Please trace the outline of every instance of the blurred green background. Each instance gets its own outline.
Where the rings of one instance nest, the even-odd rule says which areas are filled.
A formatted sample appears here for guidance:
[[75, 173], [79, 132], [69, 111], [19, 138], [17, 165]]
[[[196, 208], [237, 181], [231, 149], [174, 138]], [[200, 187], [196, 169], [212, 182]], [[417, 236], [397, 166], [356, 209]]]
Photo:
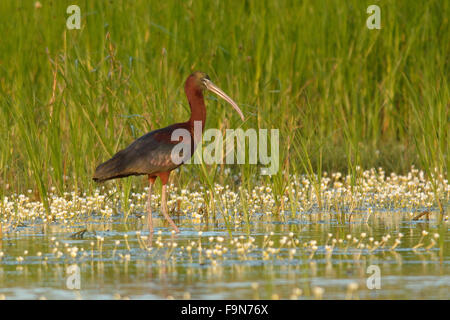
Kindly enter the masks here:
[[[188, 119], [189, 110], [183, 89], [185, 79], [194, 69], [203, 71], [239, 104], [247, 119], [244, 124], [230, 108], [210, 94], [206, 95], [208, 112], [206, 128], [276, 128], [280, 130], [280, 172], [273, 177], [259, 177], [257, 166], [246, 165], [206, 166], [186, 166], [171, 178], [174, 183], [185, 186], [194, 180], [204, 184], [221, 183], [266, 183], [281, 191], [292, 174], [338, 171], [355, 175], [357, 166], [368, 168], [381, 166], [388, 172], [405, 173], [413, 164], [431, 176], [435, 170], [448, 178], [449, 157], [449, 61], [450, 54], [449, 1], [326, 1], [322, 0], [286, 1], [43, 1], [24, 1], [2, 0], [0, 6], [0, 195], [32, 189], [37, 197], [45, 198], [51, 187], [58, 193], [73, 190], [91, 192], [95, 186], [90, 177], [97, 165], [141, 135], [151, 130]], [[66, 7], [75, 3], [81, 8], [81, 30], [66, 29]], [[381, 30], [370, 30], [366, 27], [367, 7], [376, 3], [381, 9]], [[145, 179], [130, 178], [117, 183], [144, 185]], [[215, 174], [228, 166], [233, 174]]]

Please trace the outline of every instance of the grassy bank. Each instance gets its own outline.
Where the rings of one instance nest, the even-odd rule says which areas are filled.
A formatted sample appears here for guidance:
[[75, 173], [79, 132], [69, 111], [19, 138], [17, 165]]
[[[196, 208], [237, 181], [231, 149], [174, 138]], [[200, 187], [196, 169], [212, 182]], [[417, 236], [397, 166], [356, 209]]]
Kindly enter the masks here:
[[[412, 165], [424, 170], [431, 179], [436, 171], [448, 180], [449, 157], [449, 103], [450, 3], [446, 1], [375, 1], [381, 8], [381, 30], [370, 30], [366, 28], [367, 8], [373, 1], [133, 1], [77, 1], [82, 13], [81, 30], [68, 30], [66, 9], [73, 1], [41, 1], [42, 6], [37, 8], [34, 1], [6, 1], [0, 2], [0, 49], [0, 195], [29, 190], [44, 201], [50, 189], [59, 194], [71, 190], [91, 192], [95, 186], [91, 179], [95, 166], [145, 132], [188, 119], [188, 106], [183, 90], [184, 79], [194, 70], [203, 70], [240, 105], [248, 120], [243, 124], [230, 108], [207, 94], [207, 128], [278, 128], [280, 132], [280, 170], [278, 175], [263, 180], [278, 195], [283, 194], [291, 174], [307, 173], [319, 186], [323, 171], [341, 171], [357, 177], [358, 168], [382, 167], [388, 172], [406, 173]], [[234, 174], [213, 174], [217, 168], [206, 166], [187, 166], [172, 177], [174, 183], [186, 187], [194, 178], [207, 187], [216, 182], [235, 186]], [[254, 185], [255, 166], [228, 166], [245, 186]], [[118, 182], [119, 187], [129, 190], [130, 183], [143, 184], [145, 179], [135, 179]]]

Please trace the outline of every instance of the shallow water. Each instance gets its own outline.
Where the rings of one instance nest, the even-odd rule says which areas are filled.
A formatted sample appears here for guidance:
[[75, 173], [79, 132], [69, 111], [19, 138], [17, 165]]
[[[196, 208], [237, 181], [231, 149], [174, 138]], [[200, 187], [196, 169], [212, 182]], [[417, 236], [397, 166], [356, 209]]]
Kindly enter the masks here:
[[[116, 299], [120, 298], [141, 299], [270, 299], [274, 298], [287, 299], [446, 299], [450, 298], [450, 256], [448, 230], [448, 221], [437, 226], [435, 213], [430, 220], [412, 221], [410, 215], [400, 212], [375, 212], [368, 218], [364, 215], [355, 215], [350, 222], [340, 223], [326, 214], [302, 214], [293, 218], [287, 215], [275, 218], [264, 215], [256, 215], [250, 218], [251, 224], [244, 223], [228, 228], [218, 216], [207, 223], [194, 223], [192, 219], [181, 217], [175, 219], [182, 233], [174, 235], [158, 213], [153, 212], [156, 231], [149, 250], [145, 219], [130, 215], [126, 221], [123, 216], [104, 218], [94, 216], [67, 226], [60, 224], [31, 224], [18, 227], [5, 233], [0, 241], [0, 252], [4, 253], [0, 261], [0, 297], [8, 299]], [[366, 271], [371, 264], [379, 267], [381, 289], [368, 289], [367, 280], [372, 274]], [[374, 249], [374, 241], [381, 241], [384, 235], [390, 236], [384, 245]], [[230, 231], [236, 242], [230, 243]], [[75, 233], [86, 229], [82, 236]], [[424, 245], [413, 249], [420, 241]], [[402, 242], [394, 247], [395, 239]], [[437, 244], [430, 247], [433, 238]], [[332, 239], [336, 239], [336, 244], [332, 247]], [[76, 289], [78, 278], [80, 289]]]

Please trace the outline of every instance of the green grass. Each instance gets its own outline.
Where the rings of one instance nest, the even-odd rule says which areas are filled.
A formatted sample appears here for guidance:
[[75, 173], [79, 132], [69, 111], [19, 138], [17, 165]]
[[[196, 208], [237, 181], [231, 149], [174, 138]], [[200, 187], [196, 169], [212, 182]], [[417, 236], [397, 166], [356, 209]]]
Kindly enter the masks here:
[[[340, 171], [356, 175], [356, 165], [366, 168], [382, 166], [387, 171], [405, 172], [413, 164], [431, 174], [436, 166], [439, 173], [449, 179], [449, 109], [450, 3], [446, 1], [297, 1], [77, 1], [82, 13], [82, 30], [66, 30], [66, 9], [73, 1], [42, 1], [42, 8], [36, 9], [33, 1], [0, 1], [0, 31], [2, 35], [0, 60], [0, 195], [32, 189], [44, 200], [48, 190], [54, 187], [60, 193], [69, 190], [92, 191], [95, 185], [90, 179], [96, 166], [137, 137], [151, 130], [188, 119], [189, 108], [183, 90], [184, 79], [194, 70], [206, 71], [213, 81], [238, 102], [248, 119], [242, 128], [280, 128], [280, 173], [271, 178], [261, 178], [281, 197], [292, 173], [316, 174], [319, 186], [322, 171]], [[213, 182], [235, 185], [233, 174], [240, 174], [240, 183], [247, 187], [258, 175], [253, 168], [231, 166], [233, 175], [215, 174], [216, 168], [190, 165], [173, 176], [173, 181], [183, 187], [197, 180], [211, 190]], [[207, 94], [207, 128], [236, 128], [242, 123], [232, 109]], [[367, 7], [375, 3], [381, 7], [381, 30], [366, 29]], [[136, 185], [144, 185], [147, 180], [136, 178]], [[125, 195], [129, 190], [129, 182], [125, 182]]]

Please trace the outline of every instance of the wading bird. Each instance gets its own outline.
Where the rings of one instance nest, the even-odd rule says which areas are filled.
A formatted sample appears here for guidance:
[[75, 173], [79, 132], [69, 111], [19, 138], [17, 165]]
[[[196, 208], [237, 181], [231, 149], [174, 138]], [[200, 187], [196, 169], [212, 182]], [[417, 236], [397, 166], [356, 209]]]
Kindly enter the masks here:
[[[186, 122], [174, 124], [164, 128], [155, 130], [148, 133], [137, 139], [126, 148], [118, 152], [110, 159], [97, 167], [93, 177], [93, 180], [98, 182], [135, 175], [147, 175], [149, 184], [147, 206], [147, 216], [149, 232], [153, 234], [153, 228], [151, 204], [152, 187], [158, 176], [162, 183], [162, 189], [161, 206], [163, 215], [175, 231], [180, 232], [168, 213], [166, 195], [167, 183], [169, 178], [170, 172], [178, 167], [183, 163], [175, 163], [172, 158], [172, 151], [175, 146], [180, 143], [188, 143], [191, 147], [191, 152], [189, 157], [194, 153], [195, 147], [198, 141], [194, 141], [194, 126], [195, 122], [201, 122], [201, 127], [202, 133], [206, 119], [206, 109], [203, 94], [204, 90], [209, 90], [225, 100], [238, 112], [244, 122], [244, 117], [242, 112], [234, 101], [219, 88], [211, 82], [210, 78], [204, 72], [194, 72], [186, 80], [184, 89], [190, 106], [191, 112], [190, 119]], [[172, 133], [178, 129], [184, 129], [189, 133], [190, 141], [184, 141], [180, 138], [174, 141], [172, 139]]]

